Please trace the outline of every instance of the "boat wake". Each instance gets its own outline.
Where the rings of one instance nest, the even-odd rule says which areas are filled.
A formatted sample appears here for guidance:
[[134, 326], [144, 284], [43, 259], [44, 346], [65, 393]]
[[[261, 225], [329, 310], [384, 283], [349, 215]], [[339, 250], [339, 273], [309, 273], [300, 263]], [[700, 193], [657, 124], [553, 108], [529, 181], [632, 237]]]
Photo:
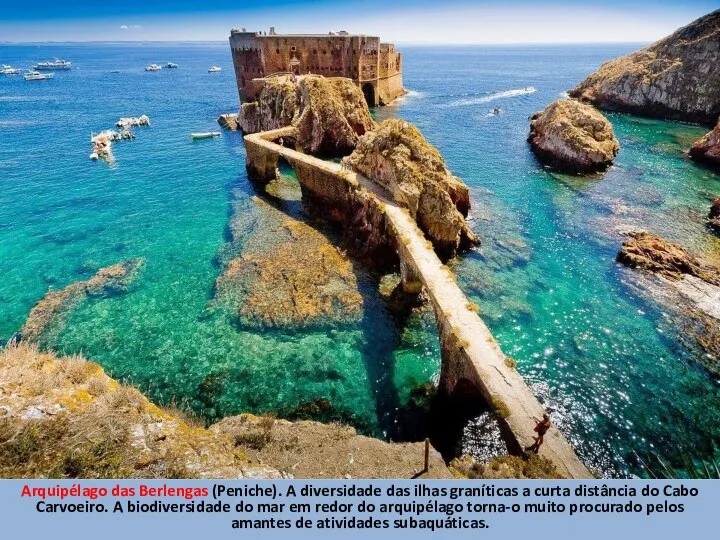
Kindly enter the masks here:
[[468, 106], [488, 103], [499, 99], [503, 99], [532, 94], [536, 92], [536, 88], [531, 86], [525, 88], [508, 90], [494, 93], [486, 94], [479, 96], [456, 100], [441, 106], [444, 107], [453, 107]]

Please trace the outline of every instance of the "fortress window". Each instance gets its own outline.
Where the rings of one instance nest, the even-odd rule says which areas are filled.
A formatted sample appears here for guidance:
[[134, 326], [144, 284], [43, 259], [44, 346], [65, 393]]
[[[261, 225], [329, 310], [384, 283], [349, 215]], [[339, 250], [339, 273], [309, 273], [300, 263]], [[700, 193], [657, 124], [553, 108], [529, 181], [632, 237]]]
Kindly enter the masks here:
[[317, 54], [317, 49], [314, 49], [313, 52], [313, 54]]
[[276, 54], [280, 54], [280, 50], [278, 47], [276, 50]]
[[296, 51], [296, 47], [295, 46], [291, 46], [291, 51], [295, 52]]

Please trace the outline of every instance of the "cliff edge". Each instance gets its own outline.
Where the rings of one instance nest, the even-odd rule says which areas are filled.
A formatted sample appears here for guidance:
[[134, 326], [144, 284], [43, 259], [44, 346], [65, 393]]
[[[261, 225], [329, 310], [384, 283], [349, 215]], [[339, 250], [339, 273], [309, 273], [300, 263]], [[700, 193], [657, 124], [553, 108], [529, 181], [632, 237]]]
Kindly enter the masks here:
[[714, 125], [720, 115], [720, 9], [710, 13], [643, 49], [607, 62], [570, 92], [571, 96], [590, 102], [601, 108], [635, 114], [710, 125]]

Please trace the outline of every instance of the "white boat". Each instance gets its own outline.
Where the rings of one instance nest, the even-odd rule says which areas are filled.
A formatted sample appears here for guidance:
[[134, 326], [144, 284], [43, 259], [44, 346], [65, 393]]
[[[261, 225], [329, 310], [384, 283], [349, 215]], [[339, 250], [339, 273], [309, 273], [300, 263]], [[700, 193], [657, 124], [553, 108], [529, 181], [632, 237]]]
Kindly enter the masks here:
[[155, 64], [151, 64], [145, 67], [145, 71], [159, 71], [162, 69], [160, 65]]
[[0, 70], [0, 74], [5, 75], [15, 75], [20, 74], [21, 69], [17, 68], [13, 68], [12, 66], [3, 64], [1, 69]]
[[55, 73], [48, 73], [44, 74], [37, 71], [30, 71], [23, 74], [24, 80], [28, 81], [41, 80], [52, 79]]
[[178, 68], [178, 64], [170, 62], [168, 62], [165, 67], [168, 69], [173, 69]]
[[208, 69], [209, 74], [210, 73], [217, 73], [222, 71], [222, 68], [218, 66], [213, 66]]
[[57, 57], [54, 61], [50, 61], [40, 62], [32, 67], [35, 70], [52, 70], [67, 69], [71, 69], [71, 62], [65, 60], [57, 59]]
[[198, 132], [196, 133], [191, 133], [191, 136], [194, 140], [205, 139], [216, 137], [221, 135], [221, 133], [219, 132]]

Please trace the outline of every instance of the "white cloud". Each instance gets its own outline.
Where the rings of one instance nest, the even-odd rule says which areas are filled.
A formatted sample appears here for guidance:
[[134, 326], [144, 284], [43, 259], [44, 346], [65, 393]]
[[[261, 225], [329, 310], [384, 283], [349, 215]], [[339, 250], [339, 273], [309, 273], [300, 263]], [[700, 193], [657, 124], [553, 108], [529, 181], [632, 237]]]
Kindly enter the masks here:
[[136, 30], [144, 28], [140, 25], [126, 25], [124, 24], [120, 26], [121, 31], [122, 30]]
[[122, 30], [127, 30], [129, 27], [126, 25], [121, 25], [120, 28]]

